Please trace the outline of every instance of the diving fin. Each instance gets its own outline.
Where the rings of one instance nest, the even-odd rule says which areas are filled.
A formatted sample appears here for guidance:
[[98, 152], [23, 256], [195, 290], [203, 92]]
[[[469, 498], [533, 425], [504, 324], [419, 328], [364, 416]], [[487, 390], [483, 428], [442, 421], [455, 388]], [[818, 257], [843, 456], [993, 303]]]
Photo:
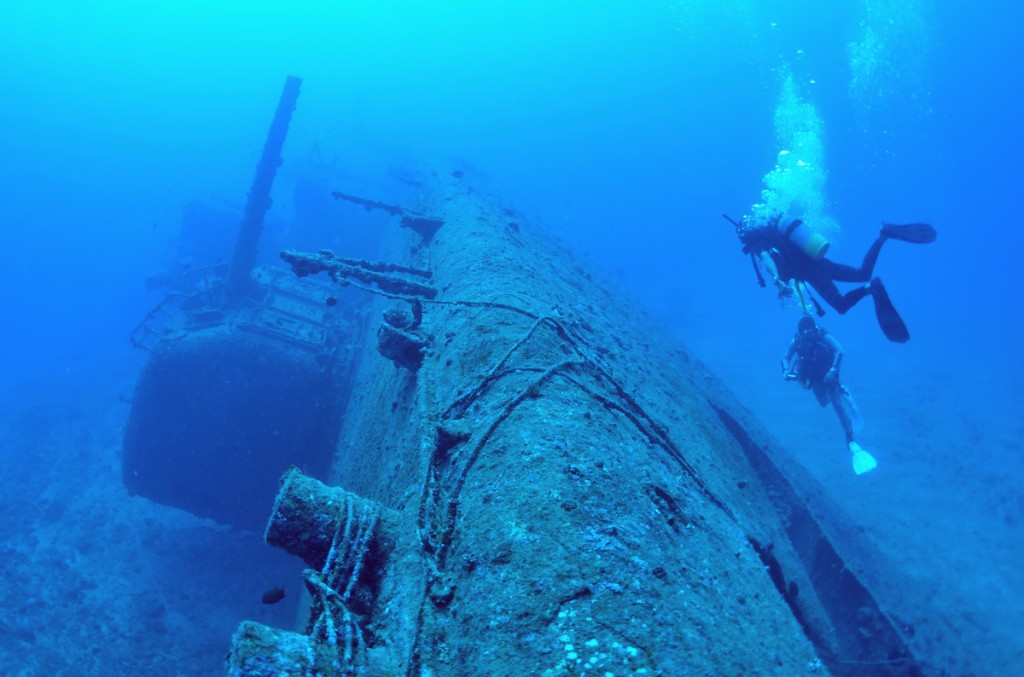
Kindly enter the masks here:
[[856, 442], [852, 442], [848, 445], [852, 453], [852, 463], [855, 474], [860, 475], [868, 472], [877, 467], [877, 461], [872, 455], [862, 448]]
[[884, 334], [890, 341], [904, 343], [910, 339], [909, 331], [893, 305], [881, 280], [876, 277], [870, 283], [870, 292], [873, 298], [876, 316], [879, 324]]
[[935, 241], [937, 234], [935, 228], [929, 224], [918, 223], [901, 225], [893, 224], [883, 224], [882, 231], [882, 235], [890, 238], [913, 243], [930, 243]]

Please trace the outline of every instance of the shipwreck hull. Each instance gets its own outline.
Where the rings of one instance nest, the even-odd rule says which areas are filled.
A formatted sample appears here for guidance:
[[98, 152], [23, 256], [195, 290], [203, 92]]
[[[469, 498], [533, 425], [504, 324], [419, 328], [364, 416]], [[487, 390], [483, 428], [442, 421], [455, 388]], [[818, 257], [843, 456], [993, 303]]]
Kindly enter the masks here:
[[[314, 609], [303, 633], [274, 632], [251, 623], [239, 629], [229, 664], [234, 674], [583, 674], [808, 674], [812, 673], [911, 674], [918, 668], [894, 625], [843, 564], [824, 531], [772, 461], [769, 442], [717, 383], [623, 293], [585, 269], [573, 256], [525, 223], [521, 217], [447, 178], [426, 193], [418, 208], [444, 224], [428, 234], [399, 231], [392, 245], [393, 260], [428, 271], [434, 296], [388, 294], [376, 304], [379, 317], [413, 308], [418, 320], [400, 330], [420, 357], [403, 361], [367, 333], [344, 417], [330, 482], [377, 507], [373, 517], [339, 517], [340, 494], [298, 511], [284, 509], [294, 476], [286, 480], [267, 531], [269, 540], [284, 520], [337, 525], [334, 533], [370, 533], [363, 547], [331, 541], [327, 558], [309, 556], [329, 546], [293, 540], [277, 544], [306, 559]], [[302, 645], [293, 652], [267, 650], [277, 641]], [[368, 581], [347, 582], [356, 560]]]
[[266, 523], [265, 511], [275, 495], [281, 470], [293, 464], [320, 478], [329, 471], [331, 451], [337, 443], [350, 351], [347, 347], [358, 327], [350, 313], [336, 312], [324, 302], [331, 288], [272, 269], [257, 269], [252, 286], [259, 293], [243, 302], [225, 303], [219, 286], [186, 298], [163, 325], [145, 335], [150, 336], [149, 357], [137, 380], [123, 439], [122, 478], [128, 492], [214, 520], [259, 532]]

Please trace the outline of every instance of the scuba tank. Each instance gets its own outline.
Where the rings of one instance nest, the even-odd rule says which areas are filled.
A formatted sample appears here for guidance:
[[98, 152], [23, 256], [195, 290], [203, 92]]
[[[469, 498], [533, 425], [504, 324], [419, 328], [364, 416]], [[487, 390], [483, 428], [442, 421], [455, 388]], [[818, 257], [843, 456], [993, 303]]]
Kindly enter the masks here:
[[829, 247], [829, 243], [825, 237], [808, 226], [799, 219], [795, 219], [783, 227], [781, 220], [777, 224], [778, 231], [791, 243], [802, 250], [807, 256], [814, 260], [820, 260], [825, 254]]

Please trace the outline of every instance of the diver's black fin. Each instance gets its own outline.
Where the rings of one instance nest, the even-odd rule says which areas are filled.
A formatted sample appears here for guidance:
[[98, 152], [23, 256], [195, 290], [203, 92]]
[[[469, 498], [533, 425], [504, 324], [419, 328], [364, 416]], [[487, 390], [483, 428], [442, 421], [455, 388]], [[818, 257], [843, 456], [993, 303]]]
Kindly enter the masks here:
[[890, 341], [902, 343], [908, 341], [910, 337], [908, 329], [893, 305], [880, 279], [875, 277], [870, 284], [877, 320], [884, 334]]
[[882, 234], [887, 237], [913, 243], [930, 243], [935, 241], [937, 233], [934, 227], [929, 224], [917, 223], [900, 225], [894, 224], [883, 224], [882, 230]]

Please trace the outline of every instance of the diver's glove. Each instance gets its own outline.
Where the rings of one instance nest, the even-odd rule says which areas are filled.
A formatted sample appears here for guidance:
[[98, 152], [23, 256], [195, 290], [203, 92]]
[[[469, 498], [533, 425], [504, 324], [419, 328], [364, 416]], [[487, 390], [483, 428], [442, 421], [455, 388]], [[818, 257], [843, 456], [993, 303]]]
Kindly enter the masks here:
[[794, 296], [794, 289], [790, 284], [782, 282], [779, 278], [775, 278], [774, 283], [778, 291], [778, 299], [786, 299]]
[[838, 378], [838, 373], [835, 367], [829, 369], [825, 375], [823, 380], [826, 385], [830, 385], [837, 382]]

